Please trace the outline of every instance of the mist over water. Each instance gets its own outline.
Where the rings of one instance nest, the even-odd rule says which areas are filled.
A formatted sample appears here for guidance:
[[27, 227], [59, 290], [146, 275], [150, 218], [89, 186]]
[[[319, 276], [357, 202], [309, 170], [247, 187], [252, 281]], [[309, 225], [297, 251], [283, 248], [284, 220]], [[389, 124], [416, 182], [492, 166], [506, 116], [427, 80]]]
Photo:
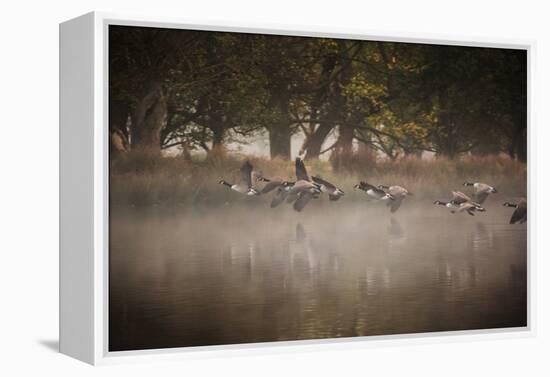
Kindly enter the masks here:
[[451, 215], [446, 208], [412, 200], [404, 203], [398, 213], [391, 215], [384, 204], [372, 202], [351, 203], [344, 200], [331, 204], [323, 198], [313, 202], [300, 214], [285, 205], [275, 209], [247, 204], [200, 210], [158, 208], [142, 209], [120, 208], [111, 210], [110, 241], [110, 351], [122, 350], [325, 338], [525, 326], [527, 315], [527, 242], [526, 225], [508, 225], [512, 210], [493, 203], [487, 205], [488, 211], [472, 217], [464, 213]]

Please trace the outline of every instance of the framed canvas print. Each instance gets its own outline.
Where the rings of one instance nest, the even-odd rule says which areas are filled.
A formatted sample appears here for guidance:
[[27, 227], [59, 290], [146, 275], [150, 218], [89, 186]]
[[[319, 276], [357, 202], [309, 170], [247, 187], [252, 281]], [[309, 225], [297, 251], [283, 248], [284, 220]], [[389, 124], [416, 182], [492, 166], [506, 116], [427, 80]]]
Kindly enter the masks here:
[[62, 352], [90, 363], [187, 354], [191, 351], [246, 352], [262, 347], [292, 347], [383, 339], [398, 342], [407, 337], [452, 336], [488, 337], [497, 334], [528, 334], [532, 331], [528, 205], [530, 43], [425, 39], [417, 36], [363, 34], [341, 30], [256, 29], [241, 25], [193, 25], [171, 20], [153, 20], [92, 13], [61, 24], [60, 33], [60, 188], [60, 346]]

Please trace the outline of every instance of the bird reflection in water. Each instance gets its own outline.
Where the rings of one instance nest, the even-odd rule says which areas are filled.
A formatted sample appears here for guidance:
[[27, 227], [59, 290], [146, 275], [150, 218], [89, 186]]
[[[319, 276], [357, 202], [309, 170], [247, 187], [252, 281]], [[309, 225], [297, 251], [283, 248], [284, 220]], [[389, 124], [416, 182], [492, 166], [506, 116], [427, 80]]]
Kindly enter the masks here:
[[390, 218], [390, 223], [387, 228], [388, 236], [389, 236], [396, 239], [401, 238], [404, 236], [404, 231], [401, 225], [398, 220], [397, 220], [393, 217]]
[[306, 233], [304, 228], [302, 224], [300, 223], [299, 222], [296, 226], [296, 241], [300, 241], [298, 242], [305, 240], [306, 236]]

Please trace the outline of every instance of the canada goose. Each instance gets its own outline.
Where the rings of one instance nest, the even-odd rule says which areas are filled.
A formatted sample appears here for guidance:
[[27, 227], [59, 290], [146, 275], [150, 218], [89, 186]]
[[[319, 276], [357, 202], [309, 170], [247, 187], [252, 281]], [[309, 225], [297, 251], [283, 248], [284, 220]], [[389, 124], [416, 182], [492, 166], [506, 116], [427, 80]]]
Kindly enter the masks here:
[[514, 224], [518, 221], [521, 225], [522, 224], [527, 221], [527, 201], [525, 198], [521, 198], [517, 203], [513, 203], [507, 202], [503, 203], [503, 206], [511, 207], [516, 208], [512, 215], [510, 219], [510, 224]]
[[476, 182], [465, 182], [464, 181], [463, 186], [472, 186], [474, 189], [474, 196], [477, 202], [477, 203], [481, 204], [486, 200], [490, 193], [497, 193], [497, 190], [493, 187], [484, 183]]
[[[457, 211], [461, 212], [470, 208], [470, 205], [476, 210], [480, 211], [484, 211], [486, 210], [477, 203], [471, 200], [468, 196], [463, 193], [459, 191], [452, 191], [452, 198], [448, 201], [443, 201], [437, 200], [433, 203], [437, 205], [442, 205], [452, 209], [451, 212], [454, 213]], [[464, 204], [469, 204], [468, 206], [460, 207]], [[471, 210], [467, 212], [471, 215]]]
[[344, 195], [344, 191], [337, 187], [333, 184], [319, 177], [311, 177], [307, 172], [306, 168], [302, 159], [298, 157], [296, 159], [296, 176], [298, 180], [302, 180], [306, 181], [311, 182], [316, 185], [317, 189], [321, 192], [328, 194], [330, 201], [337, 201], [340, 197]]
[[409, 191], [402, 187], [397, 185], [389, 186], [379, 185], [378, 188], [391, 195], [395, 199], [387, 202], [387, 205], [391, 207], [390, 210], [393, 213], [397, 211], [400, 207], [403, 200], [407, 195], [413, 195]]
[[365, 181], [361, 181], [360, 183], [355, 185], [354, 187], [355, 189], [359, 189], [364, 191], [370, 196], [377, 199], [382, 200], [394, 200], [394, 197], [389, 193], [385, 192], [385, 191], [370, 184]]
[[252, 170], [253, 168], [249, 161], [247, 161], [240, 167], [240, 180], [238, 183], [232, 184], [222, 179], [218, 183], [226, 186], [233, 190], [243, 194], [251, 196], [254, 195], [260, 195], [260, 192], [252, 186]]
[[298, 180], [288, 191], [286, 199], [286, 203], [290, 203], [294, 202], [293, 208], [299, 212], [303, 209], [312, 198], [316, 198], [321, 192], [319, 188], [315, 183], [304, 180]]
[[286, 196], [286, 203], [294, 203], [293, 206], [294, 210], [300, 212], [312, 198], [319, 198], [319, 194], [321, 193], [321, 185], [313, 181], [307, 172], [306, 168], [302, 159], [298, 157], [295, 160], [295, 171], [297, 180], [293, 185], [289, 187]]
[[313, 182], [319, 185], [320, 191], [328, 194], [330, 200], [332, 201], [336, 201], [340, 199], [340, 197], [344, 196], [344, 191], [337, 187], [333, 184], [319, 177], [312, 177]]
[[276, 190], [271, 202], [270, 207], [274, 208], [281, 204], [286, 198], [290, 189], [295, 183], [278, 179], [269, 179], [262, 176], [257, 180], [267, 183], [260, 192], [264, 194], [268, 193], [274, 190]]

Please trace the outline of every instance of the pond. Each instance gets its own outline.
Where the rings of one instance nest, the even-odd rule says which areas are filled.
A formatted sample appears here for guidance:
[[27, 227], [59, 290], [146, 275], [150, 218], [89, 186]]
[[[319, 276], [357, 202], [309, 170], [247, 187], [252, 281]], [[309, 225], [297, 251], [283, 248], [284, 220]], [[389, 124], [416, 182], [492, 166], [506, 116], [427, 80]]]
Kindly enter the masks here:
[[527, 326], [527, 225], [508, 225], [511, 209], [495, 204], [473, 218], [465, 213], [452, 214], [444, 207], [412, 201], [392, 215], [382, 203], [347, 203], [343, 200], [333, 203], [321, 199], [298, 214], [287, 205], [275, 209], [254, 205], [225, 206], [201, 210], [154, 208], [144, 209], [120, 208], [111, 210], [110, 253], [109, 343], [110, 351], [327, 338]]

